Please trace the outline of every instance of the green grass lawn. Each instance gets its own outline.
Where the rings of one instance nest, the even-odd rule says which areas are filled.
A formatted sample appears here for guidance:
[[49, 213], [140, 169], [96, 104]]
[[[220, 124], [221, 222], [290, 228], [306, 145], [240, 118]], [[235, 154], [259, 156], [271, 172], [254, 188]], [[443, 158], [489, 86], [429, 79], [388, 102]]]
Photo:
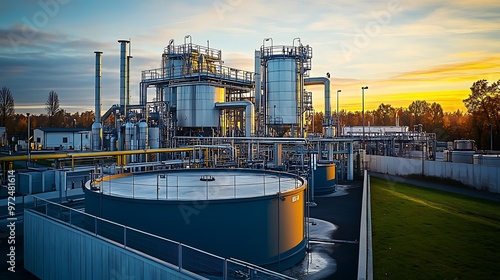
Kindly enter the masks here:
[[371, 178], [371, 185], [374, 273], [374, 279], [500, 279], [500, 203], [487, 201], [443, 192], [418, 188], [408, 185], [375, 178]]

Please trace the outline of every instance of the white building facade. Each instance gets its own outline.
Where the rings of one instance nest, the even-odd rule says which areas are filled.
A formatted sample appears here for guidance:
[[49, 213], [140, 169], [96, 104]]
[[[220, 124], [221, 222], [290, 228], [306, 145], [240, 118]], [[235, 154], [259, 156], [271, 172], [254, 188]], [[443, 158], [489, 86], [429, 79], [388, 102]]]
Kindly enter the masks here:
[[85, 150], [89, 150], [91, 146], [91, 130], [88, 128], [39, 128], [34, 130], [33, 141], [35, 143], [35, 147], [39, 147], [42, 149], [50, 149], [73, 150], [77, 150], [81, 151]]

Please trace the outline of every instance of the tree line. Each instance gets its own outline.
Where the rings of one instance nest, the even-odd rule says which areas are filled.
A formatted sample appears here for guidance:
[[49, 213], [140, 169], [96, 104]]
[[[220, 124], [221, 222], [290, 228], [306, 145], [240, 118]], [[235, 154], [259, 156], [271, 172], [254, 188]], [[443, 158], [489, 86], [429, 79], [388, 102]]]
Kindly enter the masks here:
[[[491, 84], [484, 80], [479, 80], [471, 85], [469, 97], [463, 100], [467, 111], [458, 110], [451, 112], [444, 112], [441, 105], [435, 102], [431, 103], [421, 100], [415, 100], [407, 107], [395, 107], [389, 104], [380, 104], [377, 109], [365, 111], [365, 126], [396, 126], [396, 117], [398, 117], [400, 126], [408, 126], [411, 131], [416, 126], [421, 125], [422, 132], [435, 133], [438, 141], [450, 141], [460, 139], [474, 139], [479, 149], [490, 149], [492, 143], [495, 150], [500, 150], [500, 80]], [[362, 111], [348, 112], [342, 109], [336, 116], [335, 112], [332, 117], [334, 121], [338, 119], [341, 127], [348, 126], [362, 126]], [[310, 125], [307, 131], [322, 132], [323, 112], [314, 114], [314, 128]]]
[[[492, 143], [494, 149], [500, 149], [500, 80], [489, 85], [486, 80], [480, 80], [473, 83], [469, 97], [463, 100], [467, 112], [459, 110], [452, 112], [444, 112], [441, 105], [435, 102], [431, 103], [421, 100], [415, 100], [407, 107], [395, 107], [389, 104], [380, 104], [377, 109], [365, 111], [365, 126], [391, 126], [396, 125], [396, 118], [399, 118], [399, 125], [409, 126], [411, 131], [416, 126], [421, 125], [422, 131], [436, 134], [437, 139], [441, 141], [450, 141], [458, 139], [474, 139], [479, 149], [489, 149]], [[55, 91], [50, 91], [45, 105], [47, 114], [31, 115], [31, 128], [46, 127], [91, 127], [94, 120], [94, 111], [70, 113], [60, 108], [60, 103], [58, 95]], [[14, 101], [12, 94], [8, 88], [4, 87], [0, 91], [0, 126], [5, 126], [9, 136], [16, 136], [20, 139], [25, 139], [27, 135], [27, 119], [26, 115], [14, 113]], [[333, 113], [333, 120], [339, 120], [341, 126], [362, 126], [362, 112], [341, 110], [337, 115]], [[323, 112], [314, 114], [314, 126], [310, 125], [307, 131], [314, 132], [322, 132]]]
[[[43, 127], [56, 127], [67, 128], [71, 127], [86, 128], [90, 128], [94, 120], [94, 112], [90, 111], [70, 113], [60, 107], [60, 103], [58, 95], [56, 91], [50, 91], [45, 106], [46, 114], [31, 114], [30, 119], [30, 128], [33, 129]], [[10, 141], [13, 139], [11, 138], [23, 140], [27, 138], [28, 120], [27, 115], [15, 113], [14, 99], [9, 88], [3, 87], [0, 91], [0, 127], [5, 127]]]

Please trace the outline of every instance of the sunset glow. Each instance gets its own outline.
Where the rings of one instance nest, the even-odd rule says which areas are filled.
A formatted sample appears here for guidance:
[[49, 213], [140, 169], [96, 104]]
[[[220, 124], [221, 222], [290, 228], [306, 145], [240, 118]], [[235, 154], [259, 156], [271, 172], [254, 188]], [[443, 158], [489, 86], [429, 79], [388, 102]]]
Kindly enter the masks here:
[[[465, 110], [462, 100], [467, 98], [471, 84], [481, 78], [492, 82], [500, 79], [500, 5], [498, 1], [487, 0], [471, 1], [466, 0], [437, 2], [428, 0], [418, 1], [346, 1], [231, 1], [223, 0], [167, 3], [153, 0], [143, 1], [67, 1], [49, 0], [45, 1], [10, 1], [0, 4], [3, 14], [0, 24], [0, 86], [8, 87], [13, 93], [17, 113], [44, 113], [44, 104], [50, 89], [59, 93], [62, 108], [70, 112], [93, 110], [94, 80], [93, 74], [94, 50], [103, 51], [103, 109], [118, 103], [119, 79], [119, 48], [117, 40], [130, 38], [132, 43], [131, 84], [131, 103], [138, 102], [140, 71], [159, 67], [163, 50], [170, 39], [182, 45], [184, 36], [191, 35], [194, 43], [221, 49], [226, 66], [254, 72], [254, 50], [259, 49], [264, 38], [272, 38], [275, 45], [291, 45], [295, 37], [313, 49], [311, 77], [324, 77], [327, 72], [331, 74], [332, 112], [336, 109], [336, 91], [341, 88], [340, 110], [361, 110], [361, 87], [366, 85], [365, 110], [374, 110], [382, 103], [398, 107], [407, 107], [414, 99], [440, 103], [445, 111]], [[324, 96], [322, 87], [307, 87], [313, 93], [315, 111], [324, 111]]]

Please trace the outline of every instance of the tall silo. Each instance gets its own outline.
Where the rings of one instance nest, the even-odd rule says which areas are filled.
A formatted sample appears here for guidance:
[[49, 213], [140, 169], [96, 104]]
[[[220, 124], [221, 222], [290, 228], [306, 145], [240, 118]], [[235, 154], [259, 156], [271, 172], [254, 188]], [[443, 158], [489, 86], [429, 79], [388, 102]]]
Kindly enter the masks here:
[[304, 79], [311, 68], [312, 48], [308, 46], [303, 46], [299, 41], [299, 45], [295, 46], [278, 45], [262, 46], [260, 53], [260, 60], [264, 70], [262, 77], [264, 84], [264, 105], [266, 120], [266, 125], [273, 130], [276, 135], [283, 136], [289, 133], [291, 137], [304, 136], [304, 125], [303, 116], [306, 109], [303, 103]]

